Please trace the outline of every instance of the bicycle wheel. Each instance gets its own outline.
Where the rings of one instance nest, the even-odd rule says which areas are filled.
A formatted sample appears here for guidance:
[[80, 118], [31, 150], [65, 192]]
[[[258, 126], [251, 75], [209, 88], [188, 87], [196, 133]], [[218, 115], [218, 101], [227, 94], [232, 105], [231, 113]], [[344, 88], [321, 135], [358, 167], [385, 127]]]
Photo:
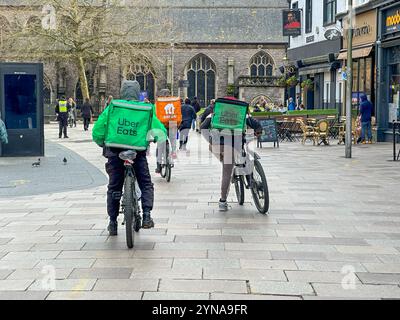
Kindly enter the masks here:
[[245, 190], [243, 176], [233, 176], [235, 188], [237, 200], [239, 205], [243, 205], [244, 204], [245, 196]]
[[252, 181], [251, 190], [254, 202], [256, 207], [259, 212], [263, 214], [267, 214], [269, 207], [269, 194], [267, 180], [263, 169], [261, 164], [258, 160], [254, 160], [254, 170], [252, 174]]
[[135, 210], [135, 203], [136, 199], [134, 195], [135, 190], [134, 189], [134, 184], [133, 177], [129, 174], [127, 174], [125, 179], [124, 188], [123, 200], [124, 204], [125, 228], [126, 228], [126, 239], [128, 248], [133, 248], [134, 242], [134, 221], [133, 221]]
[[167, 172], [167, 166], [163, 164], [161, 166], [161, 170], [160, 174], [162, 178], [166, 178]]
[[171, 177], [172, 169], [170, 164], [167, 164], [166, 167], [166, 173], [165, 177], [167, 182], [170, 182], [171, 181]]

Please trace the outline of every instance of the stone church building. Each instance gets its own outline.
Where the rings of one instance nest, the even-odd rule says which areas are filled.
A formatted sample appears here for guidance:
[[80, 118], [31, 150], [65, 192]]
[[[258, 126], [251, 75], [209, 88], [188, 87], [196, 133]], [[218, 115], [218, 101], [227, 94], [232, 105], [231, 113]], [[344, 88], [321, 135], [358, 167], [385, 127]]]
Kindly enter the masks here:
[[[281, 75], [279, 68], [283, 65], [288, 39], [282, 35], [282, 10], [288, 7], [288, 0], [194, 0], [180, 1], [176, 0], [162, 1], [146, 1], [146, 6], [157, 8], [166, 4], [173, 26], [169, 35], [158, 40], [164, 44], [143, 52], [136, 56], [87, 66], [90, 93], [95, 106], [99, 107], [106, 96], [118, 97], [121, 83], [124, 79], [137, 79], [152, 101], [162, 88], [170, 88], [174, 95], [192, 98], [196, 95], [204, 107], [211, 99], [228, 95], [234, 92], [242, 99], [253, 103], [264, 96], [270, 103], [284, 103], [285, 88], [275, 86], [274, 80]], [[45, 102], [49, 105], [53, 105], [56, 98], [63, 94], [76, 98], [79, 105], [82, 99], [78, 74], [74, 66], [67, 62], [43, 61], [45, 73]], [[12, 21], [16, 18], [26, 24], [35, 23], [41, 18], [41, 9], [30, 7], [28, 0], [0, 0], [0, 41], [3, 34], [12, 30]], [[133, 5], [128, 5], [128, 10], [138, 10]], [[0, 56], [0, 61], [7, 59]]]

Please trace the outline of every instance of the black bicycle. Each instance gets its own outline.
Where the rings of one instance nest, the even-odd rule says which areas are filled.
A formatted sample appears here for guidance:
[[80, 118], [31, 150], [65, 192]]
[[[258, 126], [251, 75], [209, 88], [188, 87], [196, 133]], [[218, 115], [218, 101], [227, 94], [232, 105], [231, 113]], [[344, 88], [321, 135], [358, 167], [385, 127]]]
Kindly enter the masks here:
[[162, 178], [165, 178], [167, 182], [170, 182], [171, 180], [172, 169], [174, 166], [173, 160], [171, 156], [171, 153], [170, 148], [171, 144], [169, 139], [167, 139], [166, 144], [166, 148], [165, 152], [161, 157], [161, 171], [160, 173]]
[[[262, 214], [267, 214], [269, 210], [269, 194], [268, 185], [264, 170], [260, 162], [260, 156], [249, 148], [249, 144], [254, 140], [254, 136], [251, 137], [247, 136], [242, 153], [235, 161], [235, 166], [232, 181], [235, 187], [236, 194], [239, 205], [243, 205], [245, 200], [245, 189], [250, 189], [253, 197], [254, 203], [258, 211]], [[251, 171], [251, 175], [247, 173]]]
[[125, 224], [126, 232], [126, 236], [127, 244], [128, 248], [133, 248], [134, 244], [134, 233], [139, 231], [141, 227], [142, 223], [141, 211], [140, 210], [139, 201], [136, 176], [133, 168], [133, 164], [137, 154], [135, 150], [129, 150], [120, 153], [119, 156], [124, 162], [125, 170], [125, 177], [123, 189], [122, 201], [121, 210], [124, 216], [123, 226]]

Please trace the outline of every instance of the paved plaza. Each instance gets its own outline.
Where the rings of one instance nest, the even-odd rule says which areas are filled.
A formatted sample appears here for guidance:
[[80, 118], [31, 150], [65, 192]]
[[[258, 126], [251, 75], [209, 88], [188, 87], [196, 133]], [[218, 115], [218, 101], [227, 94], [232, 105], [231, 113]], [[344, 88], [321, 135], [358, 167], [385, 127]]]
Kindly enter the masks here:
[[[232, 210], [226, 213], [217, 212], [221, 167], [209, 154], [206, 141], [192, 130], [189, 145], [190, 153], [179, 153], [171, 184], [153, 174], [156, 196], [154, 215], [156, 226], [153, 230], [142, 230], [136, 236], [134, 250], [127, 250], [124, 229], [120, 226], [118, 237], [108, 237], [105, 198], [107, 181], [101, 149], [91, 142], [91, 132], [84, 132], [82, 127], [69, 129], [70, 139], [58, 139], [57, 124], [46, 125], [46, 155], [39, 168], [31, 168], [36, 158], [0, 159], [0, 299], [213, 299], [377, 299], [400, 298], [400, 199], [399, 195], [400, 163], [391, 161], [391, 144], [354, 146], [352, 160], [344, 159], [344, 147], [333, 142], [330, 146], [303, 146], [299, 143], [283, 143], [278, 150], [266, 143], [260, 153], [270, 188], [270, 215], [264, 216], [257, 213], [248, 191], [244, 207], [235, 204], [234, 189], [230, 196]], [[149, 162], [153, 173], [156, 159], [153, 146]], [[68, 159], [67, 166], [62, 163], [63, 156]]]

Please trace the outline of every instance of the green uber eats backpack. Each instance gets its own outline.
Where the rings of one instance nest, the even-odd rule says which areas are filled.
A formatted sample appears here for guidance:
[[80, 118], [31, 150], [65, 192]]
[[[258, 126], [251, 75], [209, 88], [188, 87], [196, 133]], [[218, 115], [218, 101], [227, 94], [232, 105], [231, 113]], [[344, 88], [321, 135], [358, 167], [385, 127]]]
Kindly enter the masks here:
[[150, 131], [153, 115], [153, 105], [151, 104], [135, 101], [117, 100], [113, 100], [111, 104], [107, 107], [109, 108], [105, 138], [105, 146], [126, 149], [132, 149], [140, 151], [146, 150], [148, 146], [147, 136], [149, 129]]
[[211, 128], [221, 130], [230, 130], [236, 132], [244, 132], [246, 128], [246, 118], [249, 106], [246, 102], [235, 100], [220, 98], [215, 101], [214, 112], [211, 123]]

